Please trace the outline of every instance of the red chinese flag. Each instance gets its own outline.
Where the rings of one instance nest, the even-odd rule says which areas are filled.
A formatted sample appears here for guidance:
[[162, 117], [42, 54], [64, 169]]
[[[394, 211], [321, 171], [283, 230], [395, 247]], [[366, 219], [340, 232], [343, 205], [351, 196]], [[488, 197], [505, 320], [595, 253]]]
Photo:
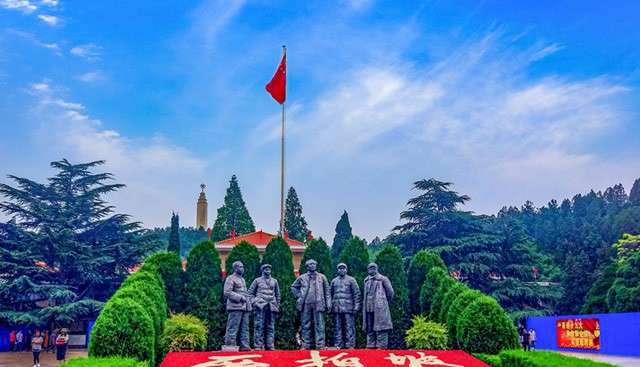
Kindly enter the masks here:
[[278, 68], [273, 77], [271, 81], [266, 85], [266, 89], [269, 94], [280, 104], [284, 104], [286, 97], [286, 54], [284, 54]]

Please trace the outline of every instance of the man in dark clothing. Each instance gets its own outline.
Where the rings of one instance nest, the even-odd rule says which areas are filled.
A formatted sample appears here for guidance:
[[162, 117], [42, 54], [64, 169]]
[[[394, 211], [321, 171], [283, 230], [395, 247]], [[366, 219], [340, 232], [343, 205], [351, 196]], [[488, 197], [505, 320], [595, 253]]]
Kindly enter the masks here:
[[[331, 304], [330, 286], [324, 274], [317, 272], [317, 262], [311, 259], [306, 262], [307, 272], [296, 279], [291, 288], [292, 293], [297, 300], [296, 305], [298, 310], [301, 314], [301, 325], [302, 349], [310, 349], [312, 342], [312, 334], [315, 334], [315, 345], [316, 349], [325, 349], [325, 323], [324, 314], [330, 310]], [[312, 320], [315, 326], [315, 330], [312, 330]]]
[[234, 347], [238, 345], [237, 340], [238, 332], [239, 336], [240, 351], [250, 351], [249, 340], [249, 316], [251, 309], [251, 303], [250, 296], [247, 291], [245, 280], [242, 276], [244, 272], [244, 267], [241, 261], [237, 261], [232, 264], [234, 272], [226, 278], [223, 291], [226, 302], [226, 309], [228, 313], [228, 317], [224, 341], [226, 347]]

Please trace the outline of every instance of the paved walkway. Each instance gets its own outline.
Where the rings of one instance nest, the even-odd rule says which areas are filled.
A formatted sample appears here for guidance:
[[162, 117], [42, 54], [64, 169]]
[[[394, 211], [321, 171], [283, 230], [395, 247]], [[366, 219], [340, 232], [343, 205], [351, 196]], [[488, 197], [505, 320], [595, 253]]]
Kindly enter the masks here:
[[[32, 367], [33, 357], [31, 352], [21, 352], [17, 353], [7, 352], [0, 352], [0, 367]], [[59, 367], [59, 362], [55, 360], [55, 353], [41, 353], [41, 367]], [[67, 359], [78, 357], [86, 357], [88, 351], [84, 350], [70, 350], [67, 354]]]
[[615, 365], [622, 367], [640, 367], [640, 358], [630, 357], [615, 356], [611, 355], [606, 355], [591, 353], [583, 353], [561, 352], [564, 354], [569, 355], [580, 358], [588, 359], [596, 361], [609, 363]]

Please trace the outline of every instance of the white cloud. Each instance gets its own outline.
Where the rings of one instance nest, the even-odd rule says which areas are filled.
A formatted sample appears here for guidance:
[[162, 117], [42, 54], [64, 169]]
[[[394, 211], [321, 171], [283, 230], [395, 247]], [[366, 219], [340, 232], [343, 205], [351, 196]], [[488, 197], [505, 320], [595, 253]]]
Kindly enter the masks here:
[[105, 78], [104, 74], [100, 71], [92, 71], [80, 75], [75, 78], [78, 80], [87, 83], [93, 83], [101, 81], [105, 79]]
[[102, 48], [94, 44], [90, 43], [76, 46], [71, 49], [70, 52], [72, 55], [86, 59], [89, 61], [96, 61], [100, 59], [101, 53]]
[[57, 0], [41, 0], [40, 4], [52, 7], [56, 7], [59, 3], [59, 1]]
[[348, 7], [352, 10], [358, 11], [362, 11], [370, 8], [374, 1], [372, 0], [343, 0], [342, 2]]
[[25, 13], [31, 13], [36, 10], [37, 10], [37, 6], [28, 0], [0, 0], [0, 7], [8, 9], [21, 11]]
[[60, 19], [58, 17], [50, 15], [45, 15], [41, 14], [37, 16], [39, 17], [38, 18], [45, 23], [51, 26], [55, 26], [59, 23]]
[[34, 34], [27, 32], [17, 30], [13, 29], [7, 29], [5, 32], [10, 35], [21, 37], [31, 42], [36, 45], [53, 51], [58, 56], [62, 55], [60, 47], [57, 43], [46, 43], [39, 40]]
[[48, 83], [46, 82], [42, 82], [40, 83], [35, 83], [31, 84], [31, 89], [34, 91], [40, 92], [49, 91], [50, 89], [50, 87]]

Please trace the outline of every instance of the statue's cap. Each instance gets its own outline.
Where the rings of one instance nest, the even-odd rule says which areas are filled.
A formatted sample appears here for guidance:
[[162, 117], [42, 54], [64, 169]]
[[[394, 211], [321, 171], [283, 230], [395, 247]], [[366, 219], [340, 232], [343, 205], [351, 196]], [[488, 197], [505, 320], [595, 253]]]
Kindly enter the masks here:
[[367, 267], [367, 269], [374, 268], [376, 268], [377, 270], [378, 266], [376, 263], [372, 262], [373, 263], [369, 263]]
[[239, 266], [243, 266], [243, 263], [240, 261], [237, 261], [233, 262], [232, 266], [234, 269]]
[[347, 268], [347, 265], [346, 264], [341, 262], [342, 263], [337, 264], [336, 269], [338, 269], [342, 267]]
[[267, 268], [271, 269], [272, 267], [272, 265], [270, 264], [263, 264], [262, 266], [261, 264], [260, 271], [262, 271], [266, 268]]

